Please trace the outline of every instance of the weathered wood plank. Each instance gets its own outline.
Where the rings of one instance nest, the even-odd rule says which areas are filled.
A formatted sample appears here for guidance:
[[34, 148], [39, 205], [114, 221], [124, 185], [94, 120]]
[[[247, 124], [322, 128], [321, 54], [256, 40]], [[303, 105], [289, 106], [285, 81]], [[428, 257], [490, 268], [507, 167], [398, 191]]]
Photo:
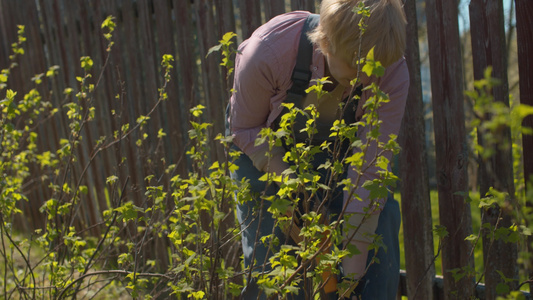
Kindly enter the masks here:
[[[38, 73], [38, 67], [32, 64], [35, 58], [33, 56], [35, 50], [27, 45], [31, 45], [32, 41], [28, 39], [32, 30], [30, 21], [26, 17], [26, 11], [32, 3], [22, 2], [15, 4], [15, 11], [11, 12], [18, 21], [16, 25], [21, 25], [25, 26], [25, 32], [26, 42], [22, 46], [25, 50], [25, 54], [19, 57], [17, 60], [18, 65], [14, 74], [17, 81], [18, 93], [21, 97], [35, 87], [35, 85], [32, 81], [31, 78]], [[12, 32], [16, 34], [16, 29]], [[11, 42], [16, 42], [16, 37], [15, 39]]]
[[[156, 103], [158, 98], [159, 76], [158, 78], [156, 70], [160, 60], [156, 57], [155, 40], [153, 24], [153, 15], [151, 11], [151, 4], [149, 0], [137, 0], [139, 16], [139, 36], [143, 51], [139, 56], [143, 64], [143, 81], [146, 91], [144, 100], [138, 100], [146, 103], [145, 111], [140, 114], [146, 115], [153, 107]], [[150, 154], [155, 154], [157, 145], [157, 135], [158, 129], [162, 127], [160, 109], [151, 116], [150, 123], [152, 124], [145, 129], [148, 134], [148, 138], [143, 143], [143, 152], [141, 158], [145, 157]], [[144, 177], [150, 173], [150, 166], [143, 164]]]
[[[227, 32], [231, 32], [236, 33], [235, 17], [233, 4], [233, 0], [215, 0], [216, 13], [217, 17], [218, 27], [218, 35], [219, 39], [223, 37]], [[230, 95], [229, 91], [232, 85], [233, 79], [233, 73], [229, 77], [227, 74], [227, 70], [222, 68], [221, 72], [224, 80], [222, 80], [222, 90], [226, 93], [228, 101]], [[232, 40], [235, 42], [236, 39]]]
[[207, 56], [208, 50], [219, 43], [219, 38], [216, 37], [212, 29], [214, 25], [214, 17], [212, 9], [212, 0], [195, 1], [195, 6], [197, 17], [197, 25], [199, 48], [199, 53], [201, 61], [202, 81], [206, 99], [205, 99], [208, 122], [213, 124], [213, 128], [210, 145], [211, 147], [211, 156], [214, 161], [218, 160], [220, 161], [224, 159], [224, 152], [222, 148], [214, 138], [217, 134], [223, 132], [224, 124], [224, 115], [227, 99], [225, 98], [226, 92], [222, 89], [220, 67], [220, 53], [213, 53]]
[[234, 7], [234, 2], [231, 0], [215, 0], [216, 16], [218, 32], [218, 34], [221, 38], [226, 32], [236, 32], [235, 12]]
[[239, 7], [241, 23], [242, 37], [243, 40], [248, 38], [258, 27], [262, 25], [261, 13], [260, 8], [260, 1], [239, 0]]
[[[89, 12], [79, 6], [84, 4], [80, 2], [74, 3], [71, 1], [59, 1], [60, 5], [60, 12], [67, 17], [58, 19], [59, 23], [57, 25], [65, 28], [66, 43], [61, 46], [66, 49], [71, 69], [69, 76], [72, 87], [75, 91], [79, 90], [79, 84], [75, 79], [76, 76], [83, 76], [84, 72], [81, 68], [80, 59], [83, 56], [89, 56], [93, 59], [96, 70], [99, 63], [99, 59], [92, 54], [89, 50], [89, 46], [82, 42], [82, 38], [88, 39], [92, 33], [88, 24], [82, 25], [81, 18], [90, 19], [86, 16]], [[103, 182], [100, 175], [97, 177], [98, 172], [103, 166], [96, 166], [96, 163], [90, 163], [90, 154], [94, 144], [93, 139], [94, 132], [99, 129], [93, 124], [88, 124], [83, 128], [84, 136], [77, 150], [80, 158], [74, 169], [78, 176], [83, 176], [82, 180], [83, 184], [89, 187], [94, 186], [100, 186]], [[98, 194], [96, 190], [89, 189], [89, 192], [85, 201], [81, 201], [76, 205], [81, 207], [77, 209], [79, 213], [71, 220], [71, 225], [74, 224], [79, 228], [87, 228], [92, 224], [96, 224], [98, 212], [97, 204]], [[85, 111], [87, 111], [88, 107], [85, 101], [80, 101]], [[99, 234], [98, 228], [94, 227], [91, 232], [93, 234]], [[82, 174], [86, 164], [91, 164], [86, 170], [86, 174]], [[101, 110], [97, 108], [97, 115], [102, 114]], [[93, 77], [97, 77], [95, 71], [92, 70]], [[90, 97], [97, 97], [94, 94]], [[80, 24], [79, 30], [77, 24]], [[92, 82], [97, 79], [91, 79]], [[102, 191], [101, 196], [104, 196]]]
[[[92, 52], [99, 62], [95, 67], [95, 75], [99, 77], [93, 80], [98, 84], [94, 101], [98, 115], [90, 124], [93, 139], [91, 147], [96, 147], [95, 140], [101, 137], [106, 137], [108, 141], [112, 139], [113, 133], [118, 130], [121, 125], [121, 120], [116, 117], [117, 111], [121, 110], [120, 104], [115, 97], [121, 90], [120, 82], [121, 76], [118, 72], [121, 70], [124, 63], [121, 51], [122, 44], [117, 30], [112, 33], [114, 45], [108, 52], [109, 42], [104, 36], [104, 31], [101, 26], [104, 20], [109, 16], [115, 17], [113, 21], [117, 24], [117, 15], [116, 0], [109, 0], [103, 1], [99, 0], [97, 1], [87, 1], [87, 5], [93, 14], [88, 14], [93, 23], [93, 29], [92, 36], [94, 39], [94, 45]], [[98, 153], [98, 160], [91, 164], [91, 173], [96, 177], [95, 181], [98, 186], [106, 186], [106, 178], [122, 170], [122, 180], [125, 180], [128, 175], [121, 167], [121, 157], [117, 156], [112, 149]], [[105, 189], [99, 189], [96, 193], [92, 208], [97, 211], [99, 207], [102, 208], [107, 206]], [[104, 103], [98, 99], [106, 99], [108, 100]]]
[[404, 251], [406, 263], [406, 269], [408, 273], [406, 293], [410, 299], [426, 299], [431, 300], [433, 296], [433, 279], [435, 274], [434, 259], [434, 251], [428, 169], [428, 159], [426, 151], [424, 109], [420, 69], [420, 58], [418, 40], [418, 28], [416, 14], [416, 1], [410, 0], [404, 4], [404, 10], [409, 21], [406, 29], [407, 33], [407, 41], [406, 58], [409, 70], [410, 82], [409, 92], [401, 130], [399, 137], [399, 142], [402, 149], [400, 156], [402, 222], [405, 242]]
[[[59, 62], [60, 68], [64, 71], [63, 89], [67, 87], [73, 87], [75, 95], [79, 90], [77, 81], [69, 81], [77, 74], [83, 74], [78, 71], [80, 67], [79, 58], [75, 61], [68, 49], [69, 40], [62, 20], [62, 16], [64, 12], [62, 2], [58, 1], [51, 2], [45, 4], [48, 8], [49, 17], [50, 16], [48, 25], [53, 28], [55, 35], [54, 47], [56, 58]], [[66, 183], [73, 187], [78, 182], [80, 175], [87, 160], [87, 150], [85, 146], [85, 140], [76, 147], [73, 147], [72, 151], [77, 157], [76, 164], [68, 162], [69, 168], [62, 168], [61, 179], [53, 183], [61, 186]], [[65, 128], [66, 132], [61, 136], [68, 139], [72, 136], [68, 125], [71, 121], [65, 119]], [[65, 217], [64, 225], [67, 228], [74, 225], [71, 221], [74, 220], [71, 215]], [[70, 200], [68, 194], [64, 193], [58, 200], [60, 202], [65, 202]], [[73, 98], [70, 101], [77, 102]], [[87, 107], [80, 103], [85, 109]]]
[[[13, 54], [12, 48], [12, 44], [17, 42], [18, 40], [17, 34], [18, 30], [18, 25], [24, 25], [24, 20], [20, 19], [17, 15], [18, 9], [14, 1], [4, 1], [1, 7], [7, 9], [3, 15], [3, 26], [7, 26], [3, 28], [3, 37], [5, 37], [5, 44], [6, 42], [5, 50], [7, 51], [8, 57], [5, 58], [5, 65], [1, 66], [3, 68], [8, 68], [14, 63], [18, 64], [23, 58], [19, 57], [14, 60], [16, 61], [9, 61], [9, 56]], [[21, 89], [18, 93], [22, 93], [24, 85], [24, 79], [20, 71], [10, 73], [7, 83], [13, 90], [16, 87]], [[21, 46], [27, 47], [27, 43]]]
[[2, 38], [0, 41], [0, 70], [9, 67], [9, 60], [8, 58], [11, 53], [10, 47], [11, 43], [16, 42], [13, 39], [12, 26], [16, 25], [10, 19], [10, 8], [9, 4], [13, 1], [4, 0], [0, 0], [0, 31]]
[[435, 132], [436, 154], [437, 186], [439, 196], [439, 208], [440, 224], [446, 228], [448, 235], [443, 239], [442, 260], [444, 279], [445, 299], [453, 299], [456, 294], [466, 299], [473, 295], [473, 278], [465, 275], [461, 280], [455, 281], [450, 270], [466, 267], [473, 266], [473, 259], [470, 255], [470, 244], [464, 240], [472, 231], [470, 207], [461, 194], [468, 190], [468, 181], [467, 170], [468, 158], [463, 101], [463, 81], [458, 24], [458, 9], [456, 1], [438, 0], [428, 0], [426, 3], [427, 29], [430, 58], [432, 98]]
[[[530, 54], [533, 53], [533, 31], [530, 29], [533, 28], [533, 20], [531, 17], [533, 14], [533, 2], [526, 0], [515, 0], [516, 6], [517, 36], [520, 83], [520, 102], [528, 105], [533, 106], [533, 56]], [[528, 181], [533, 180], [533, 155], [524, 155], [524, 174]], [[523, 153], [533, 153], [533, 136], [529, 135], [523, 135]], [[523, 126], [533, 128], [533, 116], [524, 119]]]
[[[23, 11], [24, 18], [20, 20], [21, 14], [17, 17], [25, 27], [25, 35], [27, 39], [23, 46], [25, 53], [21, 58], [18, 67], [13, 71], [22, 74], [22, 80], [27, 83], [26, 89], [36, 89], [45, 101], [50, 100], [49, 90], [48, 86], [49, 82], [48, 78], [42, 77], [42, 83], [38, 85], [31, 82], [31, 78], [35, 75], [44, 73], [46, 68], [44, 55], [37, 15], [36, 3], [27, 1], [18, 6], [19, 11]], [[43, 203], [43, 197], [46, 193], [46, 187], [47, 183], [39, 179], [31, 180], [31, 185], [29, 185], [26, 192], [32, 195], [38, 195], [41, 197], [29, 197], [27, 202], [23, 201], [22, 204], [24, 208], [23, 218], [22, 222], [16, 222], [23, 225], [28, 231], [34, 228], [43, 228], [47, 219], [35, 208], [40, 207]], [[45, 151], [50, 149], [50, 141], [54, 139], [55, 132], [46, 131], [44, 126], [37, 126], [36, 129], [38, 136], [37, 143], [39, 151]], [[21, 99], [25, 95], [21, 94], [30, 91], [18, 89], [24, 83], [18, 82], [12, 82], [17, 86], [16, 90], [18, 93], [17, 98]], [[33, 174], [39, 174], [40, 170], [37, 166], [31, 165], [29, 171]]]
[[[137, 2], [133, 0], [123, 0], [120, 2], [122, 9], [123, 23], [121, 27], [124, 35], [124, 45], [126, 57], [126, 63], [124, 70], [125, 93], [126, 92], [121, 112], [125, 115], [121, 115], [124, 124], [128, 123], [132, 125], [135, 124], [135, 116], [146, 113], [145, 88], [143, 83], [142, 68], [144, 62], [139, 56], [143, 49], [138, 37], [139, 26], [137, 9]], [[139, 134], [135, 132], [129, 137], [124, 145], [124, 151], [127, 151], [128, 167], [132, 186], [136, 187], [142, 184], [144, 176], [140, 165], [136, 147], [127, 146], [139, 138]], [[137, 51], [130, 51], [134, 49]]]
[[[180, 119], [184, 123], [188, 123], [189, 109], [196, 104], [195, 96], [196, 92], [200, 87], [198, 83], [198, 69], [195, 63], [196, 59], [193, 47], [194, 43], [192, 21], [190, 17], [194, 13], [190, 1], [177, 0], [173, 1], [177, 41], [177, 59], [179, 74], [181, 100], [183, 104]], [[185, 155], [185, 146], [175, 150], [178, 158], [177, 162], [181, 176], [185, 174], [188, 167], [188, 162]]]
[[[105, 104], [97, 100], [97, 109], [102, 111], [98, 119], [93, 122], [98, 124], [102, 118], [107, 120], [107, 127], [98, 134], [106, 137], [106, 141], [110, 142], [113, 138], [114, 132], [117, 132], [122, 125], [127, 122], [127, 109], [116, 96], [122, 96], [122, 83], [125, 77], [125, 67], [127, 64], [127, 54], [128, 50], [125, 46], [122, 28], [124, 27], [122, 16], [122, 6], [118, 0], [107, 0], [96, 4], [101, 6], [95, 9], [95, 25], [97, 25], [98, 48], [104, 63], [109, 55], [109, 58], [103, 78], [105, 82], [100, 82], [99, 90], [105, 88], [103, 99], [107, 99]], [[93, 173], [100, 178], [102, 186], [106, 186], [106, 179], [110, 176], [117, 175], [123, 183], [130, 175], [127, 169], [128, 164], [122, 164], [122, 156], [127, 157], [127, 151], [121, 151], [121, 146], [118, 145], [110, 149], [105, 150], [98, 155], [105, 157], [103, 164], [99, 159], [93, 166]], [[112, 34], [113, 46], [108, 54], [107, 49], [109, 42], [103, 36], [104, 33], [101, 28], [101, 23], [109, 16], [113, 16], [116, 27]], [[106, 189], [100, 189], [96, 192], [96, 196], [94, 209], [108, 208], [108, 202], [106, 198], [111, 194], [111, 201], [113, 196], [110, 190], [106, 196]]]
[[266, 0], [264, 1], [265, 11], [265, 15], [266, 21], [267, 21], [276, 16], [284, 13], [285, 11], [285, 1], [283, 0]]
[[315, 1], [313, 0], [291, 0], [291, 8], [293, 11], [296, 10], [304, 10], [306, 11], [315, 12]]
[[[533, 2], [529, 0], [515, 0], [516, 8], [517, 40], [517, 48], [519, 72], [520, 103], [533, 106], [533, 58], [531, 54], [533, 51], [533, 31], [530, 29], [533, 28]], [[524, 177], [527, 183], [533, 184], [533, 154], [533, 135], [522, 135], [523, 153], [523, 159]], [[522, 126], [526, 127], [533, 128], [533, 116], [529, 116], [523, 120]], [[531, 254], [533, 245], [533, 238], [528, 238], [528, 249]], [[528, 193], [533, 186], [525, 184]], [[529, 269], [529, 278], [533, 277], [533, 270]], [[529, 267], [533, 266], [533, 259], [530, 259]], [[533, 290], [533, 283], [530, 283], [530, 289]], [[528, 205], [533, 206], [530, 198]]]
[[[89, 187], [96, 186], [105, 186], [105, 171], [113, 164], [109, 161], [107, 153], [101, 153], [98, 160], [93, 161], [91, 157], [95, 146], [95, 140], [109, 132], [110, 120], [106, 116], [106, 110], [113, 104], [103, 105], [97, 99], [110, 99], [109, 94], [105, 92], [105, 82], [97, 82], [104, 60], [102, 56], [99, 37], [100, 31], [98, 11], [96, 12], [89, 1], [81, 1], [74, 3], [70, 1], [61, 1], [62, 12], [71, 16], [70, 24], [64, 24], [61, 18], [59, 26], [66, 26], [67, 32], [68, 44], [64, 46], [69, 54], [69, 58], [75, 71], [69, 76], [83, 76], [85, 72], [80, 66], [80, 56], [90, 56], [94, 63], [93, 68], [89, 72], [92, 76], [88, 82], [97, 85], [94, 92], [89, 94], [89, 99], [80, 101], [85, 113], [90, 105], [94, 105], [96, 109], [95, 114], [95, 120], [84, 125], [83, 132], [83, 138], [77, 150], [81, 158], [75, 166], [75, 171], [80, 178], [80, 183]], [[86, 228], [98, 222], [99, 209], [97, 199], [105, 198], [104, 189], [89, 190], [89, 192], [77, 206], [77, 215], [71, 220], [71, 224], [75, 224], [78, 228]], [[93, 227], [91, 233], [96, 235], [100, 232], [98, 227]], [[114, 81], [108, 74], [104, 74], [108, 81]], [[76, 83], [73, 87], [76, 91], [80, 83]], [[74, 48], [74, 44], [79, 45], [79, 50]], [[76, 23], [81, 24], [78, 29]]]
[[[60, 107], [64, 104], [63, 100], [68, 99], [63, 97], [64, 90], [67, 86], [68, 74], [65, 69], [62, 69], [63, 63], [59, 55], [58, 44], [55, 39], [57, 36], [53, 13], [51, 9], [50, 2], [39, 1], [39, 7], [38, 14], [41, 21], [41, 32], [43, 39], [43, 44], [40, 46], [46, 54], [46, 66], [59, 66], [58, 75], [50, 81], [51, 97], [47, 100], [55, 107]], [[63, 137], [67, 136], [68, 130], [67, 119], [65, 114], [57, 114], [54, 118], [44, 124], [43, 130], [48, 133], [44, 137], [49, 143], [47, 150], [54, 152], [59, 148], [59, 139]], [[51, 192], [47, 187], [50, 182], [43, 182], [42, 191], [35, 194], [43, 203], [51, 198]], [[40, 216], [41, 220], [38, 222], [46, 222], [45, 216]], [[36, 208], [41, 207], [38, 204]]]
[[[166, 91], [169, 99], [163, 102], [160, 109], [163, 127], [167, 135], [164, 141], [164, 146], [165, 157], [169, 163], [176, 161], [176, 153], [175, 149], [177, 149], [186, 143], [184, 124], [181, 120], [181, 115], [180, 111], [183, 106], [178, 95], [179, 89], [179, 85], [176, 68], [173, 68], [171, 74], [171, 80], [168, 84]], [[172, 23], [171, 14], [172, 10], [168, 1], [153, 1], [154, 10], [154, 14], [157, 42], [157, 57], [160, 61], [163, 55], [167, 54], [174, 55], [175, 51], [174, 42], [174, 27]], [[164, 79], [162, 77], [164, 70], [160, 67], [159, 74], [161, 87]]]
[[[492, 94], [495, 100], [509, 106], [509, 92], [507, 74], [505, 35], [504, 28], [503, 4], [500, 0], [490, 2], [479, 0], [472, 0], [469, 7], [471, 35], [473, 59], [474, 80], [484, 79], [484, 72], [487, 67], [492, 66], [493, 70], [492, 76], [500, 80], [501, 84], [492, 88]], [[491, 187], [509, 194], [508, 207], [516, 206], [511, 147], [511, 136], [510, 127], [500, 129], [499, 136], [495, 137], [499, 142], [495, 145], [486, 143], [484, 134], [478, 130], [478, 142], [482, 147], [497, 148], [493, 156], [487, 159], [479, 158], [480, 194], [485, 195]], [[518, 267], [517, 263], [518, 253], [517, 244], [507, 243], [501, 240], [492, 240], [492, 229], [484, 229], [483, 234], [483, 250], [485, 278], [485, 299], [497, 299], [496, 286], [504, 281], [498, 271], [502, 272], [506, 278], [518, 279]], [[512, 218], [509, 211], [504, 211], [496, 206], [482, 211], [482, 223], [490, 223], [495, 228], [512, 226]], [[518, 286], [518, 281], [514, 281], [509, 285], [514, 291]], [[492, 116], [483, 116], [488, 121]]]
[[[120, 128], [125, 124], [135, 125], [135, 116], [139, 114], [141, 88], [136, 83], [141, 81], [140, 72], [132, 68], [138, 66], [136, 58], [138, 46], [136, 40], [137, 24], [132, 5], [129, 1], [117, 0], [107, 0], [103, 4], [98, 17], [99, 27], [104, 18], [110, 15], [115, 17], [116, 28], [112, 35], [114, 44], [111, 51], [105, 79], [109, 81], [110, 90], [107, 92], [106, 105], [100, 105], [100, 109], [104, 109], [106, 113], [100, 117], [109, 119], [111, 125], [103, 133], [108, 143], [115, 138], [114, 133], [120, 131], [124, 135]], [[115, 144], [109, 149], [105, 150], [103, 154], [108, 156], [109, 165], [97, 164], [101, 171], [98, 175], [104, 180], [113, 175], [118, 176], [119, 180], [116, 185], [111, 186], [103, 183], [108, 188], [107, 195], [102, 196], [98, 193], [98, 204], [100, 208], [107, 208], [109, 203], [113, 206], [119, 204], [115, 201], [118, 194], [116, 190], [117, 186], [121, 186], [129, 179], [130, 184], [127, 189], [131, 191], [137, 189], [137, 183], [142, 181], [143, 176], [137, 165], [138, 157], [134, 138], [128, 138], [123, 141]], [[100, 38], [99, 51], [103, 52], [103, 57], [107, 57], [106, 49], [108, 42], [102, 36], [103, 32], [99, 29], [98, 34]], [[129, 200], [139, 203], [139, 195], [135, 193], [128, 193]], [[100, 192], [106, 192], [102, 188]]]

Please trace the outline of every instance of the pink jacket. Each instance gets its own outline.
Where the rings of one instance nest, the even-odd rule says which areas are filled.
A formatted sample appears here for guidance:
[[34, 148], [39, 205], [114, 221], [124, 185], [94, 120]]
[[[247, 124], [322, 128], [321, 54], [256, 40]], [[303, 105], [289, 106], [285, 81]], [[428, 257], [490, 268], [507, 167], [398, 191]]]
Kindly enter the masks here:
[[[256, 30], [249, 39], [240, 44], [236, 59], [234, 83], [233, 87], [235, 91], [231, 98], [231, 128], [235, 143], [245, 154], [249, 155], [259, 151], [266, 151], [266, 145], [255, 147], [254, 142], [262, 128], [271, 126], [282, 110], [281, 104], [284, 100], [287, 91], [292, 85], [291, 76], [296, 60], [299, 38], [304, 22], [310, 12], [296, 11], [277, 16]], [[375, 80], [383, 92], [389, 95], [390, 102], [383, 104], [378, 110], [379, 117], [382, 122], [380, 141], [387, 142], [390, 134], [398, 135], [404, 111], [409, 84], [409, 78], [407, 66], [404, 57], [387, 68], [384, 76]], [[312, 79], [323, 78], [325, 73], [325, 57], [320, 51], [314, 51], [311, 65]], [[347, 208], [347, 212], [362, 212], [371, 200], [367, 198], [370, 192], [360, 186], [356, 191], [363, 201], [350, 201]], [[370, 166], [362, 176], [359, 186], [365, 181], [377, 178], [378, 167]], [[364, 143], [368, 128], [360, 128], [358, 135]], [[377, 147], [374, 143], [367, 153], [368, 158], [375, 156]], [[371, 96], [369, 91], [364, 91], [360, 103], [364, 103]], [[352, 180], [356, 180], [357, 173], [350, 168], [348, 175]], [[390, 160], [393, 153], [386, 153], [385, 156]], [[349, 194], [345, 192], [345, 202]], [[377, 199], [383, 203], [386, 199]]]

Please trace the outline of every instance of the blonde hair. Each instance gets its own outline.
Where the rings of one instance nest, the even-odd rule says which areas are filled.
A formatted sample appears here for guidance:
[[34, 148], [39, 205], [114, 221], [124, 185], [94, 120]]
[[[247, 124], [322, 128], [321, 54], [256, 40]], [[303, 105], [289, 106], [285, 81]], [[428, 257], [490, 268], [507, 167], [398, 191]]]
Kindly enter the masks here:
[[[323, 0], [320, 9], [320, 23], [315, 30], [308, 35], [311, 41], [318, 45], [323, 53], [337, 56], [354, 67], [359, 57], [365, 57], [369, 50], [374, 46], [374, 58], [386, 67], [398, 60], [403, 56], [406, 44], [405, 30], [406, 20], [402, 5], [400, 0]], [[365, 31], [362, 35], [358, 25], [363, 16], [354, 12], [354, 8], [361, 1], [369, 8], [370, 16], [362, 21], [366, 27]]]

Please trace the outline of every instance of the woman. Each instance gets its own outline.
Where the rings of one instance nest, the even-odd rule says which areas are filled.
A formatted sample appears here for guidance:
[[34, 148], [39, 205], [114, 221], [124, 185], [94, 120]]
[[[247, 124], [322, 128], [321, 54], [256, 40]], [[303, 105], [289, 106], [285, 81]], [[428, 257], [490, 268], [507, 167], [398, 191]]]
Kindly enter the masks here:
[[[339, 116], [338, 103], [352, 92], [351, 80], [359, 75], [357, 63], [361, 52], [363, 57], [373, 47], [376, 60], [386, 67], [385, 74], [380, 78], [360, 76], [360, 84], [364, 87], [375, 81], [391, 101], [381, 105], [377, 110], [380, 122], [380, 141], [388, 140], [390, 134], [398, 135], [405, 106], [409, 82], [407, 67], [403, 55], [405, 44], [405, 18], [400, 0], [371, 0], [363, 2], [371, 14], [363, 20], [366, 27], [363, 35], [358, 24], [364, 16], [353, 11], [361, 0], [322, 0], [319, 25], [308, 36], [314, 47], [310, 69], [312, 80], [328, 76], [332, 83], [325, 86], [330, 92], [327, 97], [317, 99], [316, 94], [308, 94], [303, 101], [303, 106], [314, 104], [320, 114], [319, 121], [330, 123]], [[297, 57], [300, 33], [310, 12], [297, 11], [277, 16], [256, 30], [251, 37], [241, 44], [236, 59], [234, 83], [234, 93], [231, 98], [229, 120], [234, 146], [244, 152], [236, 162], [239, 168], [233, 175], [237, 179], [245, 178], [250, 180], [252, 191], [260, 193], [265, 191], [265, 182], [257, 180], [266, 172], [279, 175], [290, 166], [283, 159], [286, 149], [282, 147], [271, 149], [270, 158], [266, 155], [269, 147], [265, 144], [256, 146], [255, 141], [262, 128], [275, 126], [293, 82], [291, 78]], [[399, 227], [399, 207], [393, 199], [369, 199], [369, 191], [359, 186], [355, 192], [363, 201], [354, 200], [352, 193], [346, 191], [332, 206], [337, 208], [332, 213], [338, 213], [339, 207], [346, 206], [345, 213], [351, 214], [348, 223], [359, 227], [353, 239], [346, 241], [357, 247], [361, 253], [344, 259], [342, 263], [343, 273], [352, 275], [356, 280], [364, 276], [368, 255], [368, 247], [372, 242], [371, 234], [382, 233], [388, 252], [379, 251], [381, 263], [373, 265], [360, 284], [360, 291], [363, 299], [393, 299], [397, 289], [399, 265], [397, 240]], [[273, 217], [268, 211], [268, 202], [258, 206], [259, 200], [237, 205], [237, 213], [243, 231], [242, 240], [246, 268], [256, 268], [266, 263], [272, 254], [268, 247], [260, 242], [260, 237], [268, 235], [275, 231], [276, 235], [283, 237], [283, 233], [275, 227]], [[253, 280], [243, 289], [243, 299], [265, 298]], [[377, 179], [378, 166], [369, 164], [362, 176], [363, 181]], [[372, 95], [370, 90], [363, 90], [359, 104], [354, 114], [357, 119], [364, 113], [362, 104]], [[372, 142], [367, 150], [367, 159], [376, 154], [377, 142]], [[369, 127], [359, 128], [358, 135], [365, 144]], [[345, 175], [355, 183], [357, 172], [350, 167]], [[376, 203], [382, 203], [367, 217], [363, 217], [369, 207], [374, 207]], [[275, 194], [277, 186], [269, 186], [266, 194]], [[305, 299], [304, 293], [300, 292], [293, 299]], [[344, 237], [352, 236], [353, 230], [345, 230]], [[391, 160], [391, 151], [380, 154]], [[318, 160], [328, 159], [327, 154]], [[269, 270], [268, 266], [262, 270]]]

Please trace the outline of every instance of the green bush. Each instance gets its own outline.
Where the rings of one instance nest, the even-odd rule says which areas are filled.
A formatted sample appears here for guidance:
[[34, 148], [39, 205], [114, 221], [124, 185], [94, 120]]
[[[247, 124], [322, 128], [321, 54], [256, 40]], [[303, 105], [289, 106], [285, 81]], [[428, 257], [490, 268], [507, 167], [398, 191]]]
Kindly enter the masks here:
[[[246, 180], [236, 181], [229, 175], [237, 167], [232, 163], [241, 154], [230, 149], [231, 138], [219, 135], [215, 138], [226, 151], [226, 160], [210, 163], [209, 137], [212, 124], [203, 121], [202, 114], [205, 107], [198, 105], [190, 110], [189, 143], [186, 154], [192, 164], [185, 177], [173, 174], [174, 165], [168, 166], [163, 172], [170, 177], [169, 184], [163, 184], [153, 175], [147, 176], [142, 206], [129, 200], [127, 194], [129, 178], [117, 174], [106, 177], [107, 207], [101, 212], [102, 224], [89, 224], [99, 227], [101, 234], [89, 234], [87, 228], [76, 228], [74, 224], [84, 196], [94, 187], [83, 185], [81, 178], [88, 176], [86, 170], [98, 158], [98, 154], [114, 147], [120, 151], [121, 142], [135, 133], [140, 137], [137, 142], [140, 146], [148, 139], [144, 129], [149, 123], [151, 115], [161, 103], [167, 99], [166, 87], [170, 79], [173, 57], [167, 54], [162, 57], [163, 83], [159, 90], [158, 100], [148, 114], [137, 116], [134, 124], [125, 123], [110, 137], [102, 137], [95, 141], [89, 160], [83, 166], [76, 151], [85, 137], [83, 128], [92, 122], [98, 109], [95, 94], [99, 82], [93, 83], [93, 60], [86, 56], [80, 58], [80, 65], [84, 72], [78, 79], [77, 94], [72, 87], [65, 90], [66, 104], [60, 108], [44, 100], [36, 88], [21, 96], [8, 88], [8, 78], [16, 68], [15, 61], [23, 55], [24, 27], [19, 27], [18, 40], [13, 46], [12, 65], [0, 73], [0, 91], [5, 91], [5, 98], [0, 101], [0, 215], [1, 297], [8, 299], [76, 298], [80, 296], [103, 297], [126, 295], [135, 298], [175, 297], [179, 299], [225, 299], [238, 296], [245, 282], [255, 276], [267, 295], [283, 297], [296, 291], [296, 283], [310, 279], [312, 298], [320, 297], [325, 275], [337, 272], [335, 267], [345, 256], [357, 253], [357, 249], [337, 246], [342, 239], [340, 227], [348, 218], [343, 211], [334, 222], [326, 222], [323, 211], [309, 207], [318, 189], [329, 190], [341, 186], [358, 199], [353, 192], [359, 185], [369, 189], [373, 199], [382, 198], [398, 178], [388, 170], [389, 161], [379, 155], [384, 151], [399, 152], [399, 147], [392, 135], [386, 143], [378, 143], [378, 153], [369, 159], [380, 167], [379, 179], [371, 182], [340, 180], [338, 176], [346, 165], [356, 168], [361, 175], [367, 165], [363, 158], [370, 142], [378, 142], [380, 122], [377, 117], [377, 107], [389, 100], [374, 83], [367, 88], [374, 94], [365, 104], [366, 112], [361, 121], [350, 125], [339, 119], [332, 127], [334, 142], [320, 145], [294, 144], [294, 119], [298, 114], [308, 117], [307, 127], [301, 130], [311, 139], [316, 132], [315, 123], [318, 113], [316, 106], [300, 109], [289, 106], [289, 113], [283, 116], [278, 130], [264, 129], [257, 143], [266, 143], [269, 147], [280, 146], [280, 140], [293, 146], [284, 159], [292, 165], [281, 176], [265, 175], [263, 181], [281, 186], [276, 196], [260, 195], [261, 201], [269, 201], [278, 226], [285, 230], [293, 224], [298, 204], [307, 209], [300, 212], [301, 231], [295, 246], [284, 245], [272, 235], [261, 239], [276, 251], [270, 262], [273, 270], [267, 274], [243, 269], [240, 254], [240, 227], [234, 215], [234, 205], [252, 200]], [[47, 176], [49, 197], [38, 211], [46, 216], [46, 226], [30, 234], [18, 233], [13, 225], [15, 218], [21, 214], [20, 203], [27, 200], [25, 185], [35, 174], [35, 168]], [[36, 142], [39, 138], [37, 127], [60, 116], [68, 120], [68, 130], [56, 151], [39, 151]], [[530, 235], [531, 219], [528, 208], [524, 204], [515, 216], [516, 223], [511, 227], [490, 228], [496, 238], [514, 242]], [[496, 124], [483, 121], [474, 125], [487, 134], [510, 122], [505, 114], [513, 115], [514, 132], [521, 132], [520, 121], [532, 112], [530, 107], [520, 106], [510, 112], [500, 107], [494, 112]], [[319, 183], [318, 174], [310, 167], [314, 154], [331, 150], [336, 158], [321, 165], [331, 175], [327, 185]], [[223, 64], [230, 76], [233, 69], [232, 55], [236, 52], [231, 39], [236, 35], [229, 33], [210, 52], [222, 50]], [[495, 203], [503, 206], [508, 195], [493, 190], [479, 199], [479, 207], [489, 207]], [[366, 57], [361, 72], [380, 76], [384, 69], [373, 57], [372, 50]], [[113, 46], [113, 32], [115, 25], [111, 16], [102, 23], [109, 52]], [[56, 66], [32, 78], [36, 87], [40, 85], [44, 76], [52, 78], [58, 74]], [[368, 142], [364, 144], [354, 134], [360, 126], [371, 126]], [[347, 279], [339, 284], [339, 293], [349, 293], [358, 283]], [[340, 151], [342, 142], [361, 148], [364, 154]], [[164, 258], [148, 254], [156, 243], [164, 245]], [[322, 86], [328, 78], [323, 78], [309, 91], [323, 96]], [[523, 203], [528, 199], [522, 186], [515, 195]], [[454, 270], [455, 277], [470, 276], [469, 269]], [[475, 148], [483, 157], [493, 147]], [[514, 293], [504, 287], [506, 280], [500, 289], [513, 298]], [[75, 181], [72, 175], [75, 169], [82, 170]], [[524, 264], [530, 260], [524, 251], [521, 260]], [[519, 147], [514, 147], [515, 158], [520, 157]], [[100, 71], [99, 78], [108, 65], [106, 60]], [[473, 99], [483, 99], [484, 95], [472, 94]], [[440, 228], [440, 238], [446, 234], [446, 228]], [[378, 237], [373, 247], [380, 252]], [[491, 82], [489, 76], [478, 88]], [[319, 208], [327, 201], [327, 197], [317, 204]], [[478, 236], [466, 237], [475, 243]], [[160, 128], [158, 138], [166, 135]], [[491, 105], [480, 103], [479, 109]]]

